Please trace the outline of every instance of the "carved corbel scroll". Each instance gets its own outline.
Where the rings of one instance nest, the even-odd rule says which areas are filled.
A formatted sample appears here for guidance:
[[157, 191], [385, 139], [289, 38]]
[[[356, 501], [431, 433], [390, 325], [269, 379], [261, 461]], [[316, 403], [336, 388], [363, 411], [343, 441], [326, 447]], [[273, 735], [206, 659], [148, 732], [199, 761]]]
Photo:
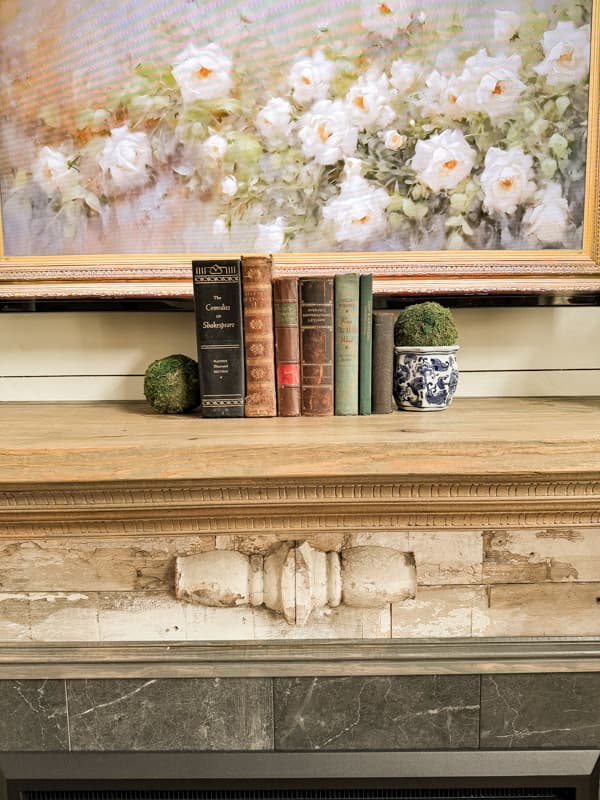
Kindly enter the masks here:
[[343, 603], [353, 607], [371, 608], [414, 598], [416, 586], [416, 570], [413, 553], [377, 546], [356, 546], [337, 552], [323, 552], [312, 547], [308, 542], [296, 543], [285, 542], [266, 555], [248, 555], [232, 550], [217, 550], [186, 556], [178, 556], [176, 562], [175, 594], [179, 600], [213, 607], [264, 606], [282, 615], [289, 624], [304, 625], [314, 608], [336, 607]]

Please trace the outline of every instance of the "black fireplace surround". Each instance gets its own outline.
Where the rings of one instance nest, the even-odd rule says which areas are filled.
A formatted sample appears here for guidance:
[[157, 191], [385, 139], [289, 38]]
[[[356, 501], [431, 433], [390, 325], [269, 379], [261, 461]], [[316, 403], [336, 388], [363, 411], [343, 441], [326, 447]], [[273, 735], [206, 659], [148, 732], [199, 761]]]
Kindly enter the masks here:
[[5, 753], [0, 756], [0, 800], [598, 800], [600, 750], [413, 751], [396, 752], [278, 753], [235, 752], [226, 753], [128, 752], [98, 753]]

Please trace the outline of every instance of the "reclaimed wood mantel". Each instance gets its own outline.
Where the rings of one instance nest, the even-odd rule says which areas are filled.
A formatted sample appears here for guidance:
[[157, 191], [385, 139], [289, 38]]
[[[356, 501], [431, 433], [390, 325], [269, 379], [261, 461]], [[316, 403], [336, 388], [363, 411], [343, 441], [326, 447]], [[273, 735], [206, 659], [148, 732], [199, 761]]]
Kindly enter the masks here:
[[0, 467], [0, 537], [68, 535], [75, 531], [97, 536], [139, 533], [297, 531], [407, 527], [508, 527], [600, 524], [600, 398], [582, 399], [506, 399], [458, 400], [445, 413], [397, 413], [367, 417], [211, 420], [190, 416], [158, 415], [142, 404], [3, 404]]
[[[357, 417], [206, 420], [194, 415], [165, 417], [138, 403], [1, 404], [2, 438], [0, 453], [0, 545], [20, 547], [26, 542], [51, 543], [64, 554], [65, 542], [127, 542], [144, 537], [163, 542], [184, 537], [227, 537], [257, 541], [268, 536], [293, 540], [354, 535], [437, 531], [495, 537], [502, 531], [539, 531], [585, 531], [592, 562], [600, 564], [600, 542], [589, 544], [600, 523], [600, 398], [554, 399], [461, 399], [443, 413], [406, 413]], [[0, 676], [50, 675], [331, 674], [358, 672], [598, 669], [600, 664], [600, 601], [596, 628], [581, 635], [520, 639], [481, 636], [476, 640], [458, 635], [437, 645], [433, 639], [401, 642], [395, 634], [389, 642], [340, 642], [202, 643], [130, 642], [118, 645], [105, 640], [82, 646], [42, 640], [33, 626], [0, 649]], [[0, 568], [0, 589], [12, 603], [41, 587], [19, 566]], [[568, 589], [577, 571], [572, 565], [554, 569], [553, 558], [531, 561], [546, 568], [539, 585], [561, 580]], [[115, 590], [104, 575], [77, 586], [71, 580], [58, 588], [65, 592]], [[600, 577], [590, 573], [577, 590], [600, 595]], [[498, 545], [492, 545], [490, 563], [502, 556]], [[137, 568], [139, 585], [148, 588], [143, 568]]]

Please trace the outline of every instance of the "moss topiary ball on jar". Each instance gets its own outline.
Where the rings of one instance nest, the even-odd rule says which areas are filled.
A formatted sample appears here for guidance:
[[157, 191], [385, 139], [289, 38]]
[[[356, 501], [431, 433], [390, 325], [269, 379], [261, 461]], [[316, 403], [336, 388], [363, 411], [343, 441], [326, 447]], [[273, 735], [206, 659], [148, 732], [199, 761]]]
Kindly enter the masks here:
[[146, 370], [144, 378], [144, 394], [146, 399], [152, 407], [161, 413], [173, 414], [189, 412], [198, 407], [200, 403], [198, 364], [194, 359], [182, 354], [174, 354], [153, 361]]
[[458, 333], [451, 311], [435, 302], [424, 302], [407, 307], [400, 312], [395, 325], [394, 370], [394, 397], [399, 410], [424, 411], [442, 410], [450, 405], [458, 383], [458, 369], [456, 359]]
[[452, 312], [436, 302], [427, 301], [409, 306], [400, 311], [395, 324], [394, 335], [396, 346], [427, 347], [450, 346], [456, 344], [458, 333]]

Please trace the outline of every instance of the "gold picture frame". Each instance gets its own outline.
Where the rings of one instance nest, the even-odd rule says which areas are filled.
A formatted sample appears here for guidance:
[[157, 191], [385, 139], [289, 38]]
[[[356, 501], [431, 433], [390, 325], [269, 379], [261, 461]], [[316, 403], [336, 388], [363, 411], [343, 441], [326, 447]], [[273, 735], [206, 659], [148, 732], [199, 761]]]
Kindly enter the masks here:
[[[356, 251], [304, 253], [275, 253], [274, 262], [276, 274], [334, 273], [340, 271], [373, 272], [375, 292], [379, 294], [513, 294], [534, 293], [567, 295], [600, 292], [600, 0], [593, 0], [591, 15], [591, 37], [582, 247], [578, 249], [478, 250]], [[128, 254], [24, 256], [6, 254], [0, 215], [0, 298], [7, 300], [96, 298], [101, 299], [188, 299], [192, 298], [191, 261], [195, 258], [223, 257], [226, 253]]]

